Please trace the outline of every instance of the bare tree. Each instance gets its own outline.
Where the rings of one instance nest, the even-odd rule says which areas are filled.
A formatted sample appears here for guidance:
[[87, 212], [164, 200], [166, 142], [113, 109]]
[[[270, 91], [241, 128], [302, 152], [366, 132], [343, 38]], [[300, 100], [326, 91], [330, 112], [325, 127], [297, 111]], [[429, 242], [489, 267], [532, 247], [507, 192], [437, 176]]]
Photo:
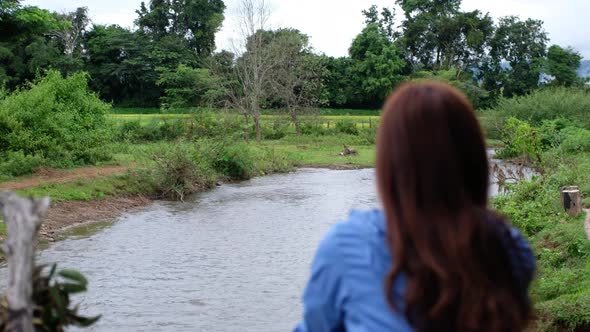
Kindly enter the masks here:
[[273, 98], [280, 106], [284, 107], [291, 118], [298, 136], [301, 135], [299, 116], [309, 110], [321, 104], [322, 100], [321, 94], [323, 85], [322, 78], [324, 67], [320, 58], [314, 55], [308, 45], [308, 37], [297, 30], [291, 29], [280, 29], [275, 32], [274, 48], [275, 56], [280, 59], [277, 66], [272, 72], [272, 78], [270, 81], [270, 89], [273, 93]]
[[[265, 0], [241, 0], [238, 15], [238, 24], [239, 43], [233, 45], [233, 53], [238, 57], [234, 66], [234, 73], [229, 95], [230, 104], [244, 115], [248, 127], [250, 118], [254, 121], [257, 142], [261, 141], [260, 111], [264, 102], [267, 98], [268, 92], [265, 88], [271, 78], [271, 73], [280, 60], [272, 48], [272, 35], [267, 34], [268, 23], [270, 16], [270, 10], [268, 4]], [[245, 139], [249, 139], [248, 132]]]
[[65, 26], [61, 29], [53, 31], [51, 35], [57, 39], [63, 46], [65, 54], [70, 57], [73, 57], [74, 53], [79, 46], [80, 48], [80, 42], [87, 27], [90, 22], [90, 19], [88, 15], [88, 7], [80, 7], [74, 12], [60, 15], [60, 18], [69, 23], [69, 26]]

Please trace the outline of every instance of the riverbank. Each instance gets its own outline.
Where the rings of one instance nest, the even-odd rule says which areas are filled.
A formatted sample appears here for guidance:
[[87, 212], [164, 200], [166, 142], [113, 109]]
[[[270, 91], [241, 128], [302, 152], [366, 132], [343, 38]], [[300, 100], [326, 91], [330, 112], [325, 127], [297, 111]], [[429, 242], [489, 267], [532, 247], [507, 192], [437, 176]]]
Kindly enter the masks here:
[[[91, 222], [109, 221], [146, 206], [156, 199], [181, 199], [192, 193], [206, 190], [224, 182], [238, 181], [269, 174], [287, 172], [299, 167], [311, 167], [337, 169], [355, 169], [373, 167], [374, 147], [355, 136], [339, 135], [341, 136], [292, 138], [281, 140], [247, 144], [224, 144], [218, 145], [208, 142], [181, 142], [117, 145], [112, 148], [118, 152], [110, 165], [62, 170], [42, 169], [30, 176], [15, 178], [0, 184], [0, 190], [12, 190], [22, 196], [40, 197], [51, 196], [52, 204], [39, 232], [40, 242], [47, 243], [60, 239], [64, 230]], [[359, 153], [354, 156], [341, 156], [340, 152], [345, 144], [355, 148]], [[0, 243], [5, 236], [4, 224], [0, 222]], [[0, 252], [0, 261], [4, 260]]]

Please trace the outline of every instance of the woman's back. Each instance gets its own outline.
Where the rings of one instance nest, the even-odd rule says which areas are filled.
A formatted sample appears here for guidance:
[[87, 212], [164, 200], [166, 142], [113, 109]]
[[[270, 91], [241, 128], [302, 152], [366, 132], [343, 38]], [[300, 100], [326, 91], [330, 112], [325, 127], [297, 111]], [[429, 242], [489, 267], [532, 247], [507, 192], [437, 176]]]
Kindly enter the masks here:
[[[318, 331], [414, 331], [413, 327], [403, 313], [395, 313], [389, 307], [384, 291], [383, 282], [392, 266], [392, 256], [386, 242], [386, 223], [384, 214], [381, 210], [361, 211], [353, 210], [346, 221], [336, 223], [320, 244], [313, 262], [310, 280], [303, 297], [304, 307], [304, 318], [296, 329], [297, 332]], [[505, 234], [506, 250], [512, 258], [515, 271], [514, 276], [527, 286], [532, 279], [535, 265], [533, 255], [527, 243], [518, 231], [506, 228], [509, 233]], [[397, 305], [403, 309], [404, 303], [405, 276], [400, 276], [391, 290]]]
[[488, 331], [492, 332], [521, 331], [526, 328], [532, 310], [527, 291], [534, 269], [534, 258], [520, 233], [510, 229], [506, 221], [488, 209], [489, 163], [482, 131], [472, 106], [465, 96], [450, 86], [439, 83], [406, 84], [394, 92], [385, 103], [378, 132], [376, 165], [377, 187], [384, 212], [354, 213], [348, 221], [335, 227], [321, 244], [312, 269], [312, 276], [305, 295], [305, 318], [299, 329], [303, 331], [329, 331], [343, 329], [350, 331]]

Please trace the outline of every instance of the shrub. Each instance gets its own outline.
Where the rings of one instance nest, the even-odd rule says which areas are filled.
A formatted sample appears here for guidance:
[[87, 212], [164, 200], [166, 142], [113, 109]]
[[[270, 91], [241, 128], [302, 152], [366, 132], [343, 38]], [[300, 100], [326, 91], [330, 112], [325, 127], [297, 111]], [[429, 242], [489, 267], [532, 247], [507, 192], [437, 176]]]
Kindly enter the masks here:
[[590, 129], [590, 96], [589, 92], [582, 89], [568, 88], [549, 88], [535, 91], [528, 95], [517, 97], [510, 99], [501, 99], [496, 108], [501, 115], [507, 118], [512, 117], [527, 121], [536, 126], [540, 126], [544, 120], [551, 120], [561, 118], [566, 118], [587, 129]]
[[90, 164], [111, 158], [106, 146], [112, 139], [112, 131], [106, 117], [110, 107], [87, 89], [88, 76], [80, 72], [64, 79], [58, 71], [49, 71], [47, 75], [28, 85], [26, 89], [18, 90], [0, 101], [0, 152], [5, 158], [8, 151], [19, 152], [28, 156], [39, 156], [50, 166], [58, 167]]
[[300, 126], [300, 128], [302, 135], [317, 136], [323, 136], [327, 134], [329, 130], [325, 127], [324, 127], [322, 123], [318, 121], [301, 121]]
[[245, 128], [243, 120], [239, 117], [237, 115], [220, 112], [213, 112], [205, 111], [197, 113], [187, 121], [187, 125], [188, 135], [192, 138], [196, 138], [200, 139], [207, 138], [232, 137], [230, 138], [243, 137]]
[[160, 129], [160, 134], [163, 139], [170, 140], [174, 140], [178, 139], [182, 137], [186, 134], [187, 128], [186, 121], [182, 118], [180, 119], [164, 120], [161, 125], [159, 129]]
[[243, 143], [237, 143], [239, 144], [225, 145], [221, 146], [213, 156], [213, 165], [214, 169], [223, 175], [232, 179], [248, 179], [256, 175], [255, 160], [249, 146]]
[[271, 126], [265, 125], [262, 126], [262, 135], [264, 139], [274, 140], [278, 140], [284, 138], [289, 132], [293, 130], [290, 126], [289, 120], [284, 118], [277, 118], [272, 121]]
[[23, 151], [18, 151], [16, 152], [10, 151], [4, 155], [4, 161], [0, 160], [0, 175], [4, 175], [6, 177], [12, 177], [25, 175], [31, 173], [42, 165], [47, 162], [43, 158], [37, 155], [25, 155]]
[[142, 128], [141, 124], [139, 120], [135, 120], [131, 121], [125, 121], [119, 126], [116, 138], [119, 141], [130, 142], [135, 143], [140, 141], [142, 136]]
[[566, 127], [561, 132], [561, 147], [564, 151], [569, 153], [590, 152], [590, 130], [585, 129], [581, 128], [571, 127]]
[[533, 127], [528, 123], [514, 118], [509, 118], [506, 122], [503, 132], [503, 141], [506, 146], [497, 153], [498, 158], [510, 158], [522, 156], [540, 163], [541, 159], [542, 148], [541, 139], [537, 129]]
[[363, 128], [359, 130], [359, 137], [363, 138], [366, 142], [366, 144], [370, 145], [374, 145], [376, 143], [377, 135], [377, 129], [378, 128], [375, 127], [371, 128]]
[[357, 123], [351, 120], [338, 120], [335, 125], [335, 129], [337, 133], [352, 135], [358, 135], [359, 133], [358, 126], [357, 128]]
[[213, 186], [215, 182], [215, 174], [211, 168], [209, 162], [194, 145], [185, 143], [180, 143], [173, 145], [162, 145], [156, 148], [152, 156], [154, 162], [153, 166], [145, 168], [137, 175], [137, 180], [148, 184], [153, 192], [160, 198], [168, 198], [182, 200], [189, 194]]

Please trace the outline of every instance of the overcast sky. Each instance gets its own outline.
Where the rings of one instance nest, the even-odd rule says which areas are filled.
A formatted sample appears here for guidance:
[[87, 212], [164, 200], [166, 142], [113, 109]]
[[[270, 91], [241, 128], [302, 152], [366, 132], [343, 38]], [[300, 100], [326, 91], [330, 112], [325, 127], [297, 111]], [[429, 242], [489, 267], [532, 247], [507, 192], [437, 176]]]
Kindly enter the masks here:
[[[363, 26], [362, 10], [373, 4], [380, 6], [393, 6], [395, 0], [269, 0], [272, 10], [272, 18], [271, 27], [291, 27], [296, 28], [309, 35], [313, 46], [318, 51], [333, 56], [345, 56], [352, 40], [361, 30]], [[463, 0], [463, 10], [479, 9], [495, 18], [508, 15], [517, 15], [523, 18], [533, 18], [543, 20], [552, 43], [564, 46], [571, 46], [578, 50], [586, 59], [590, 59], [590, 40], [587, 36], [590, 31], [590, 0]], [[71, 11], [77, 7], [84, 6], [89, 8], [91, 17], [94, 23], [105, 24], [116, 24], [126, 27], [132, 27], [136, 15], [135, 10], [139, 8], [141, 0], [24, 0], [23, 3], [57, 11]], [[227, 10], [223, 29], [217, 36], [218, 49], [229, 48], [231, 37], [234, 33], [233, 27], [235, 7], [240, 0], [226, 0]]]

